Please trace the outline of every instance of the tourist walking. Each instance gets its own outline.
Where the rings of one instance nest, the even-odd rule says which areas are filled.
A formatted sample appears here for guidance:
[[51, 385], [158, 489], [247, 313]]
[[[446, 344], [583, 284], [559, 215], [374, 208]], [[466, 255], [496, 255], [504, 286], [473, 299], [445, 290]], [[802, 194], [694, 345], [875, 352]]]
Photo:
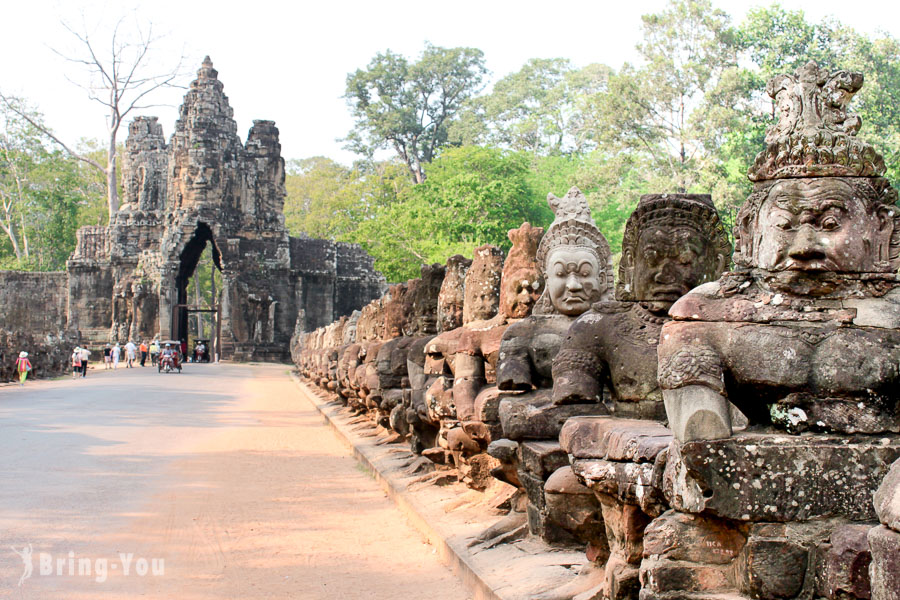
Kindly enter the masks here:
[[152, 366], [156, 366], [160, 349], [160, 347], [158, 339], [155, 339], [151, 342], [149, 350], [150, 350], [151, 364]]
[[81, 373], [82, 364], [81, 351], [80, 347], [75, 347], [71, 357], [72, 371], [72, 379], [77, 378]]
[[120, 346], [117, 341], [115, 345], [111, 350], [112, 364], [113, 369], [117, 369], [121, 354], [121, 350]]
[[86, 375], [88, 367], [89, 359], [91, 353], [86, 347], [82, 347], [80, 351], [82, 362], [82, 368], [81, 375], [83, 378], [87, 376]]
[[111, 347], [108, 342], [103, 349], [103, 356], [104, 360], [105, 370], [111, 369]]
[[148, 346], [146, 342], [142, 340], [139, 347], [140, 355], [140, 363], [141, 367], [145, 367], [145, 364], [148, 353]]
[[134, 368], [134, 361], [136, 357], [136, 347], [133, 341], [129, 340], [125, 345], [126, 357], [126, 368]]
[[28, 358], [28, 352], [22, 350], [16, 362], [16, 369], [19, 374], [20, 384], [23, 387], [28, 373], [32, 370], [32, 366]]

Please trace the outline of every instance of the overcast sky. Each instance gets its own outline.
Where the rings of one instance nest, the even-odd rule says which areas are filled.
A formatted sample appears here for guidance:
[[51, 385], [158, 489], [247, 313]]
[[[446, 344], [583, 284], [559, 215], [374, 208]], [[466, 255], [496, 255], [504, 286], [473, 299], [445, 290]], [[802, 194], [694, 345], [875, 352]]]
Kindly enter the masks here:
[[[493, 81], [519, 69], [530, 58], [566, 57], [579, 67], [596, 61], [618, 68], [624, 61], [636, 61], [635, 43], [640, 39], [640, 15], [662, 10], [665, 0], [615, 1], [602, 0], [541, 2], [484, 0], [400, 1], [315, 0], [311, 2], [155, 0], [151, 2], [60, 2], [56, 0], [19, 0], [4, 7], [4, 26], [0, 35], [0, 91], [25, 97], [43, 112], [46, 121], [66, 142], [105, 136], [106, 122], [103, 107], [88, 100], [85, 92], [69, 81], [87, 83], [86, 75], [52, 51], [73, 49], [72, 36], [60, 25], [61, 19], [82, 31], [84, 22], [98, 41], [105, 38], [103, 23], [112, 23], [133, 5], [139, 21], [152, 21], [156, 32], [168, 35], [156, 48], [160, 64], [171, 63], [184, 50], [187, 60], [184, 86], [192, 80], [204, 55], [210, 55], [230, 100], [242, 139], [255, 119], [273, 119], [280, 130], [283, 156], [288, 159], [324, 155], [348, 164], [354, 157], [338, 141], [353, 124], [342, 96], [347, 74], [366, 65], [375, 54], [388, 48], [412, 58], [420, 53], [426, 41], [444, 47], [469, 46], [483, 50]], [[858, 30], [873, 33], [882, 29], [900, 38], [900, 3], [869, 0], [808, 2], [784, 0], [782, 7], [804, 10], [812, 21], [831, 15]], [[172, 133], [183, 89], [157, 94], [154, 99], [164, 104], [141, 113], [159, 116], [167, 137]], [[713, 0], [739, 22], [751, 6], [768, 6], [770, 2]]]

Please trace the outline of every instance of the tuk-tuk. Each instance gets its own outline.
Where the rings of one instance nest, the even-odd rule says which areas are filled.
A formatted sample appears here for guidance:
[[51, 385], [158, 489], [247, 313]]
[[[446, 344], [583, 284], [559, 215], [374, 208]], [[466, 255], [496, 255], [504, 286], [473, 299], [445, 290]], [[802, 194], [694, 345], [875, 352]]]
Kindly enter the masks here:
[[159, 373], [165, 372], [167, 373], [175, 371], [181, 374], [183, 357], [181, 353], [181, 346], [180, 342], [172, 340], [160, 342], [160, 352], [157, 363]]

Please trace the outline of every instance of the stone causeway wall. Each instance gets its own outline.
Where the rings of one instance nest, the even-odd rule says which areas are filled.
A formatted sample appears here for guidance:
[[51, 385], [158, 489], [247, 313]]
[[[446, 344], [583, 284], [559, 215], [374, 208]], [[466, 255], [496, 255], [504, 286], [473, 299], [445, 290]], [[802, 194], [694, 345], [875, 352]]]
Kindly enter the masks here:
[[556, 551], [582, 551], [584, 561], [566, 582], [548, 574], [544, 587], [523, 594], [517, 580], [491, 588], [490, 597], [619, 600], [897, 600], [900, 594], [900, 206], [878, 152], [856, 135], [862, 122], [847, 106], [864, 81], [861, 73], [829, 72], [812, 63], [768, 82], [777, 118], [749, 174], [754, 189], [736, 216], [733, 247], [710, 196], [699, 194], [647, 194], [626, 222], [619, 269], [614, 279], [608, 244], [594, 224], [585, 197], [574, 187], [564, 198], [547, 197], [556, 217], [546, 231], [527, 224], [509, 233], [513, 246], [508, 255], [489, 245], [422, 269], [422, 277], [395, 286], [354, 314], [292, 339], [292, 356], [302, 379], [315, 388], [331, 420], [375, 428], [376, 446], [395, 445], [395, 456], [409, 456], [404, 474], [419, 473], [416, 484], [465, 484], [458, 504], [506, 512], [457, 552], [460, 562], [491, 549], [511, 547], [500, 570], [517, 574]]

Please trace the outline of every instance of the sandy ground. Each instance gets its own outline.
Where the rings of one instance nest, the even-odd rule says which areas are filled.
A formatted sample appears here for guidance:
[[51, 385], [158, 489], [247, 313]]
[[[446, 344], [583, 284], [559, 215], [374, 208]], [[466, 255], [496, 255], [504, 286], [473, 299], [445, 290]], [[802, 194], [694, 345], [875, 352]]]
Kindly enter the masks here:
[[[434, 549], [411, 527], [367, 471], [358, 464], [310, 404], [301, 398], [283, 366], [190, 366], [183, 375], [162, 375], [139, 369], [104, 374], [81, 381], [58, 381], [0, 390], [0, 598], [55, 598], [78, 599], [147, 598], [209, 599], [229, 598], [366, 599], [427, 598], [431, 600], [461, 600], [471, 597], [460, 581], [439, 561]], [[17, 553], [32, 544], [32, 574], [19, 585], [25, 563]]]

